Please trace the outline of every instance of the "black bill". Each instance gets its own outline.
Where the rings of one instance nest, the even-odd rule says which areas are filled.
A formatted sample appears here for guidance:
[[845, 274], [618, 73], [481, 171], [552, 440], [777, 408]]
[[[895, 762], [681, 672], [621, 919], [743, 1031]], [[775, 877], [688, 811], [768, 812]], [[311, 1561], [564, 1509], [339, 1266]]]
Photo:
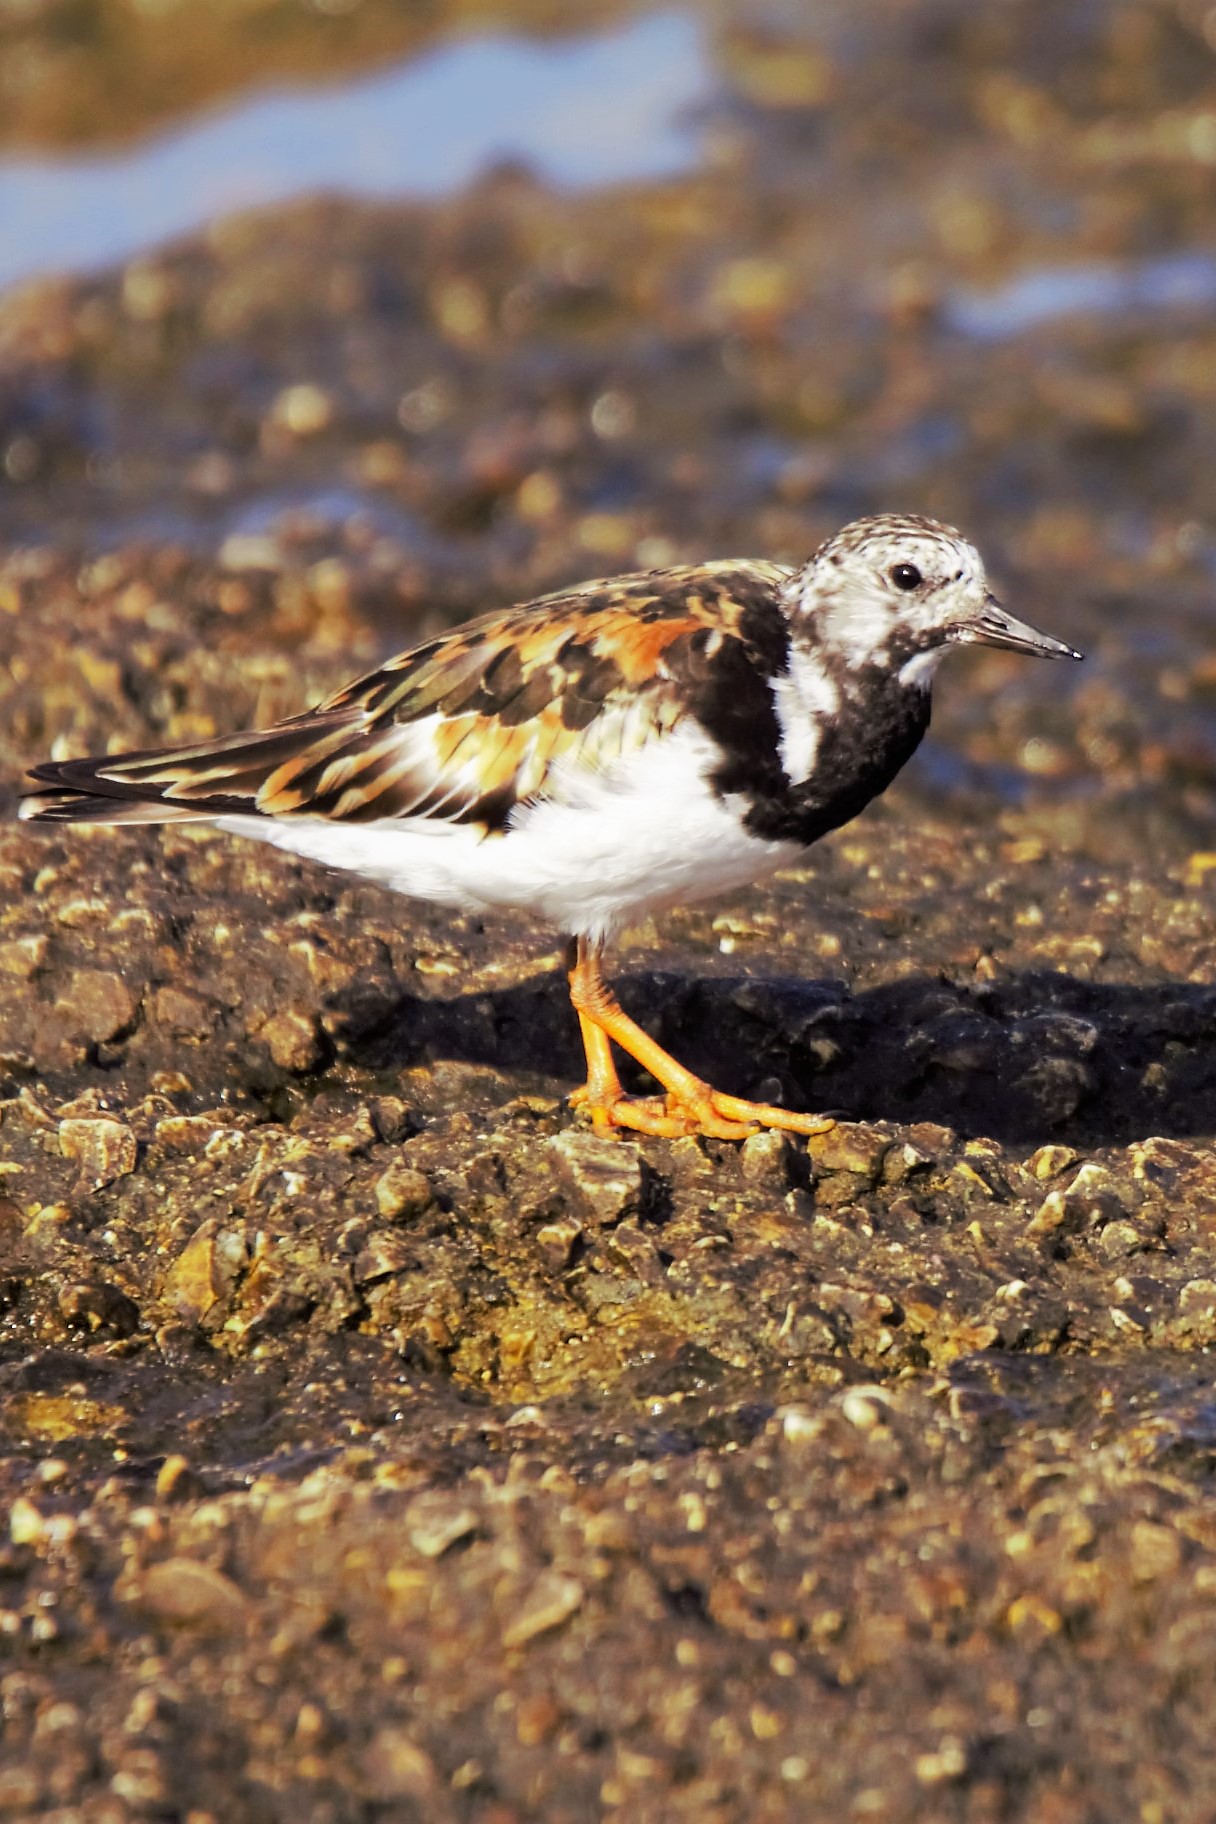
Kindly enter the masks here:
[[993, 596], [989, 595], [979, 616], [959, 631], [959, 638], [969, 643], [979, 643], [1054, 658], [1083, 659], [1083, 653], [1010, 614]]

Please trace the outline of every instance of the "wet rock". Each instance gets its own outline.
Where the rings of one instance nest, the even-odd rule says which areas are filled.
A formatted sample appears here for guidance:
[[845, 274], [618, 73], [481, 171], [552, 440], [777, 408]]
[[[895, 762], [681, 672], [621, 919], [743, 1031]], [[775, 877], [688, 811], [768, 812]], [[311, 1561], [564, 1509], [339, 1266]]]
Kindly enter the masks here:
[[208, 1145], [224, 1137], [226, 1120], [224, 1115], [203, 1114], [168, 1116], [158, 1121], [154, 1129], [156, 1142], [169, 1151], [190, 1154], [203, 1151]]
[[324, 1054], [324, 1043], [313, 1015], [295, 1010], [286, 1010], [274, 1015], [258, 1028], [258, 1035], [269, 1050], [272, 1060], [279, 1068], [297, 1074], [304, 1074], [316, 1068]]
[[582, 1215], [597, 1226], [606, 1226], [643, 1212], [647, 1194], [648, 1172], [639, 1147], [623, 1141], [599, 1137], [574, 1128], [547, 1142], [560, 1180], [574, 1196]]
[[871, 1126], [848, 1122], [839, 1122], [825, 1134], [812, 1137], [808, 1143], [817, 1171], [827, 1174], [845, 1173], [859, 1178], [868, 1185], [876, 1181], [891, 1142], [890, 1136]]
[[[1210, 322], [1202, 299], [1155, 293], [1154, 249], [1212, 242], [1202, 5], [1001, 9], [999, 25], [915, 0], [892, 23], [787, 6], [705, 37], [725, 90], [730, 154], [705, 173], [571, 195], [511, 172], [432, 204], [306, 204], [228, 223], [106, 275], [0, 297], [5, 432], [0, 439], [0, 740], [9, 782], [34, 757], [183, 740], [297, 711], [387, 652], [470, 614], [598, 571], [747, 549], [793, 557], [897, 484], [974, 532], [1099, 660], [1074, 674], [979, 650], [938, 688], [933, 746], [884, 799], [787, 875], [711, 908], [680, 907], [621, 945], [626, 999], [709, 1077], [849, 1114], [881, 1151], [622, 1139], [597, 1165], [547, 1150], [578, 1060], [573, 1022], [526, 920], [465, 918], [203, 831], [0, 831], [0, 1178], [9, 1203], [0, 1321], [6, 1510], [29, 1535], [0, 1552], [0, 1678], [13, 1815], [347, 1816], [828, 1817], [1216, 1817], [1208, 1738], [1216, 1606], [1211, 1506], [1216, 926], [1212, 914]], [[302, 8], [270, 35], [256, 5], [201, 10], [190, 35], [166, 8], [131, 8], [104, 46], [65, 41], [56, 8], [21, 6], [5, 26], [6, 132], [33, 144], [56, 94], [82, 134], [81, 92], [138, 130], [141, 68], [166, 108], [165, 46], [195, 97], [258, 51], [295, 80], [349, 44], [367, 67], [392, 8]], [[163, 1561], [206, 1561], [245, 1598], [230, 1630], [115, 1606], [113, 1595]], [[141, 1143], [133, 1169], [79, 1197], [56, 1119], [114, 1119]], [[1060, 249], [1124, 301], [1016, 328], [1025, 279], [1050, 305]], [[155, 1294], [159, 1345], [96, 1320], [93, 1286]], [[437, 1196], [417, 1223], [378, 1188], [403, 1140]], [[89, 1020], [66, 1011], [83, 971], [125, 983], [131, 1003]], [[578, 1585], [578, 1615], [503, 1648], [511, 1623], [569, 1606], [541, 1577]], [[980, 307], [1013, 313], [981, 338], [963, 324]], [[275, 500], [322, 503], [266, 522]]]
[[1148, 1222], [1118, 1219], [1107, 1222], [1101, 1229], [1098, 1238], [1098, 1248], [1106, 1259], [1117, 1261], [1160, 1245], [1160, 1234], [1158, 1229]]
[[1180, 1176], [1193, 1172], [1200, 1162], [1200, 1156], [1195, 1147], [1184, 1142], [1154, 1136], [1132, 1145], [1129, 1151], [1134, 1176], [1137, 1180], [1168, 1190], [1176, 1186]]
[[767, 1130], [752, 1136], [741, 1144], [740, 1161], [745, 1176], [757, 1182], [765, 1182], [784, 1189], [789, 1185], [792, 1165], [792, 1149], [785, 1135], [778, 1130]]
[[131, 1026], [135, 1018], [136, 1002], [127, 985], [119, 975], [109, 971], [82, 969], [72, 972], [54, 1008], [71, 1033], [95, 1044], [112, 1040]]
[[397, 1097], [380, 1096], [371, 1100], [370, 1111], [372, 1123], [377, 1136], [386, 1144], [395, 1145], [407, 1138], [414, 1130], [412, 1111], [407, 1103]]
[[1040, 1059], [1012, 1082], [1011, 1089], [1030, 1102], [1040, 1119], [1050, 1125], [1062, 1124], [1075, 1114], [1084, 1099], [1093, 1093], [1097, 1086], [1096, 1077], [1090, 1068], [1075, 1058], [1053, 1056]]
[[49, 948], [49, 941], [43, 932], [8, 940], [0, 944], [0, 972], [21, 979], [28, 979], [37, 973], [45, 964]]
[[232, 1580], [209, 1564], [178, 1556], [153, 1564], [134, 1579], [127, 1592], [128, 1599], [158, 1620], [227, 1633], [243, 1628], [249, 1612], [247, 1597]]
[[1049, 1144], [1036, 1149], [1027, 1161], [1027, 1168], [1035, 1178], [1042, 1181], [1056, 1177], [1075, 1163], [1077, 1155], [1072, 1148], [1055, 1144]]
[[60, 1292], [57, 1300], [60, 1312], [68, 1325], [94, 1333], [105, 1329], [118, 1336], [129, 1336], [138, 1328], [140, 1313], [135, 1301], [118, 1288], [105, 1281], [79, 1281], [65, 1286]]
[[583, 1585], [578, 1579], [555, 1570], [547, 1570], [540, 1573], [524, 1601], [503, 1630], [503, 1644], [509, 1649], [526, 1645], [541, 1635], [560, 1627], [582, 1607], [586, 1592]]
[[135, 1171], [138, 1159], [138, 1145], [130, 1128], [120, 1121], [108, 1116], [67, 1118], [59, 1123], [59, 1146], [64, 1156], [77, 1161], [79, 1169], [78, 1189], [97, 1190]]
[[440, 1558], [453, 1546], [474, 1534], [478, 1526], [478, 1516], [473, 1508], [436, 1491], [419, 1496], [411, 1502], [406, 1512], [405, 1522], [406, 1534], [412, 1546], [426, 1559]]
[[384, 1725], [375, 1732], [360, 1760], [361, 1785], [370, 1798], [384, 1805], [400, 1800], [429, 1801], [435, 1794], [439, 1784], [438, 1773], [432, 1760], [404, 1728], [394, 1725]]
[[162, 1300], [180, 1315], [198, 1324], [210, 1315], [218, 1302], [225, 1298], [248, 1260], [248, 1242], [242, 1229], [221, 1226], [219, 1219], [209, 1218], [197, 1228], [170, 1267], [161, 1288]]
[[390, 1231], [371, 1233], [356, 1259], [353, 1270], [353, 1276], [357, 1284], [362, 1285], [395, 1275], [410, 1266], [416, 1259], [417, 1249], [408, 1239]]
[[180, 1453], [171, 1453], [163, 1462], [156, 1474], [155, 1490], [158, 1500], [165, 1502], [183, 1502], [198, 1496], [202, 1490], [202, 1481], [185, 1456]]
[[430, 1181], [424, 1173], [403, 1160], [395, 1160], [378, 1179], [375, 1188], [376, 1205], [385, 1218], [408, 1220], [423, 1214], [434, 1202], [434, 1195]]
[[1190, 1280], [1182, 1287], [1179, 1296], [1179, 1308], [1188, 1317], [1211, 1318], [1216, 1315], [1216, 1280], [1203, 1277]]
[[535, 1244], [550, 1271], [561, 1272], [570, 1264], [576, 1249], [584, 1234], [583, 1224], [576, 1218], [569, 1216], [540, 1226], [536, 1233]]
[[1147, 1520], [1137, 1522], [1131, 1530], [1130, 1553], [1132, 1575], [1138, 1582], [1149, 1582], [1161, 1577], [1171, 1577], [1177, 1573], [1183, 1554], [1183, 1543], [1174, 1529]]
[[654, 1285], [660, 1283], [665, 1274], [653, 1237], [642, 1230], [635, 1221], [626, 1218], [610, 1230], [604, 1244], [606, 1253], [644, 1284]]
[[202, 1038], [209, 1034], [215, 1022], [215, 1010], [199, 996], [177, 988], [163, 987], [157, 990], [151, 1001], [151, 1016], [156, 1023], [183, 1037]]
[[15, 1394], [8, 1400], [5, 1410], [6, 1423], [16, 1435], [30, 1437], [43, 1444], [53, 1444], [100, 1433], [121, 1431], [126, 1421], [126, 1414], [121, 1406], [75, 1393], [30, 1391]]

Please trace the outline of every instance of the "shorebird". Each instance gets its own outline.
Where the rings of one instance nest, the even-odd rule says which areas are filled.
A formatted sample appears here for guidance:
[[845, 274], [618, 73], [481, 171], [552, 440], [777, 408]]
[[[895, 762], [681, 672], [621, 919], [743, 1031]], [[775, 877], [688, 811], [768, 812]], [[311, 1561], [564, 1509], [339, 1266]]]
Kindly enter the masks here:
[[[592, 581], [469, 623], [396, 656], [305, 712], [266, 728], [164, 749], [44, 763], [34, 768], [20, 815], [37, 823], [206, 822], [364, 876], [402, 893], [478, 912], [521, 908], [554, 925], [571, 940], [567, 978], [586, 1053], [587, 1082], [573, 1097], [598, 1130], [743, 1138], [765, 1126], [814, 1135], [831, 1120], [718, 1092], [657, 1044], [621, 1008], [601, 972], [605, 942], [642, 915], [753, 884], [853, 817], [891, 782], [928, 729], [932, 678], [948, 647], [976, 642], [1050, 657], [1082, 655], [1006, 612], [990, 591], [979, 553], [950, 526], [912, 515], [858, 519], [822, 544], [802, 567], [737, 558]], [[616, 1074], [615, 1043], [660, 1083], [662, 1096], [626, 1097]]]

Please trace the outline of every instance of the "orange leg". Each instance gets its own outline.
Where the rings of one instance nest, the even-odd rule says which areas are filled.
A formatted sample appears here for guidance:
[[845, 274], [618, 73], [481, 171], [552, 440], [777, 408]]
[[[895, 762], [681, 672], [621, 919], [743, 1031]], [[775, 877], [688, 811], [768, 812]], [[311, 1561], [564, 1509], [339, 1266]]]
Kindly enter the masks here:
[[[600, 951], [579, 938], [568, 971], [571, 999], [580, 1022], [588, 1064], [588, 1082], [571, 1100], [589, 1110], [595, 1130], [605, 1134], [621, 1126], [665, 1137], [697, 1134], [742, 1140], [766, 1126], [814, 1136], [833, 1127], [832, 1119], [795, 1113], [775, 1106], [756, 1103], [717, 1091], [677, 1061], [625, 1014], [602, 976]], [[642, 1064], [666, 1091], [666, 1098], [634, 1099], [623, 1096], [611, 1051], [611, 1040]]]

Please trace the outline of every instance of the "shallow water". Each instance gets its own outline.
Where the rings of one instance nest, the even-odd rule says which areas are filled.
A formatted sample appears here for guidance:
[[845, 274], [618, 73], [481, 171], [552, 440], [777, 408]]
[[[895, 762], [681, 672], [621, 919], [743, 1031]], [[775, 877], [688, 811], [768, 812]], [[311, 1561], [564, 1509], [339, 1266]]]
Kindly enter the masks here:
[[1024, 271], [994, 290], [960, 290], [947, 301], [945, 315], [951, 328], [985, 343], [1019, 335], [1068, 317], [1117, 316], [1134, 321], [1148, 314], [1175, 314], [1211, 318], [1216, 311], [1216, 255], [1200, 250], [1184, 250], [1121, 266], [1094, 262]]
[[541, 43], [496, 33], [460, 40], [392, 67], [329, 87], [256, 92], [236, 105], [148, 139], [131, 150], [56, 159], [0, 157], [0, 287], [42, 273], [91, 271], [204, 226], [218, 214], [275, 206], [311, 193], [432, 197], [459, 189], [499, 163], [516, 163], [563, 187], [582, 188], [671, 177], [694, 166], [699, 152], [691, 113], [713, 93], [713, 78], [702, 31], [693, 16], [659, 11], [613, 31]]

